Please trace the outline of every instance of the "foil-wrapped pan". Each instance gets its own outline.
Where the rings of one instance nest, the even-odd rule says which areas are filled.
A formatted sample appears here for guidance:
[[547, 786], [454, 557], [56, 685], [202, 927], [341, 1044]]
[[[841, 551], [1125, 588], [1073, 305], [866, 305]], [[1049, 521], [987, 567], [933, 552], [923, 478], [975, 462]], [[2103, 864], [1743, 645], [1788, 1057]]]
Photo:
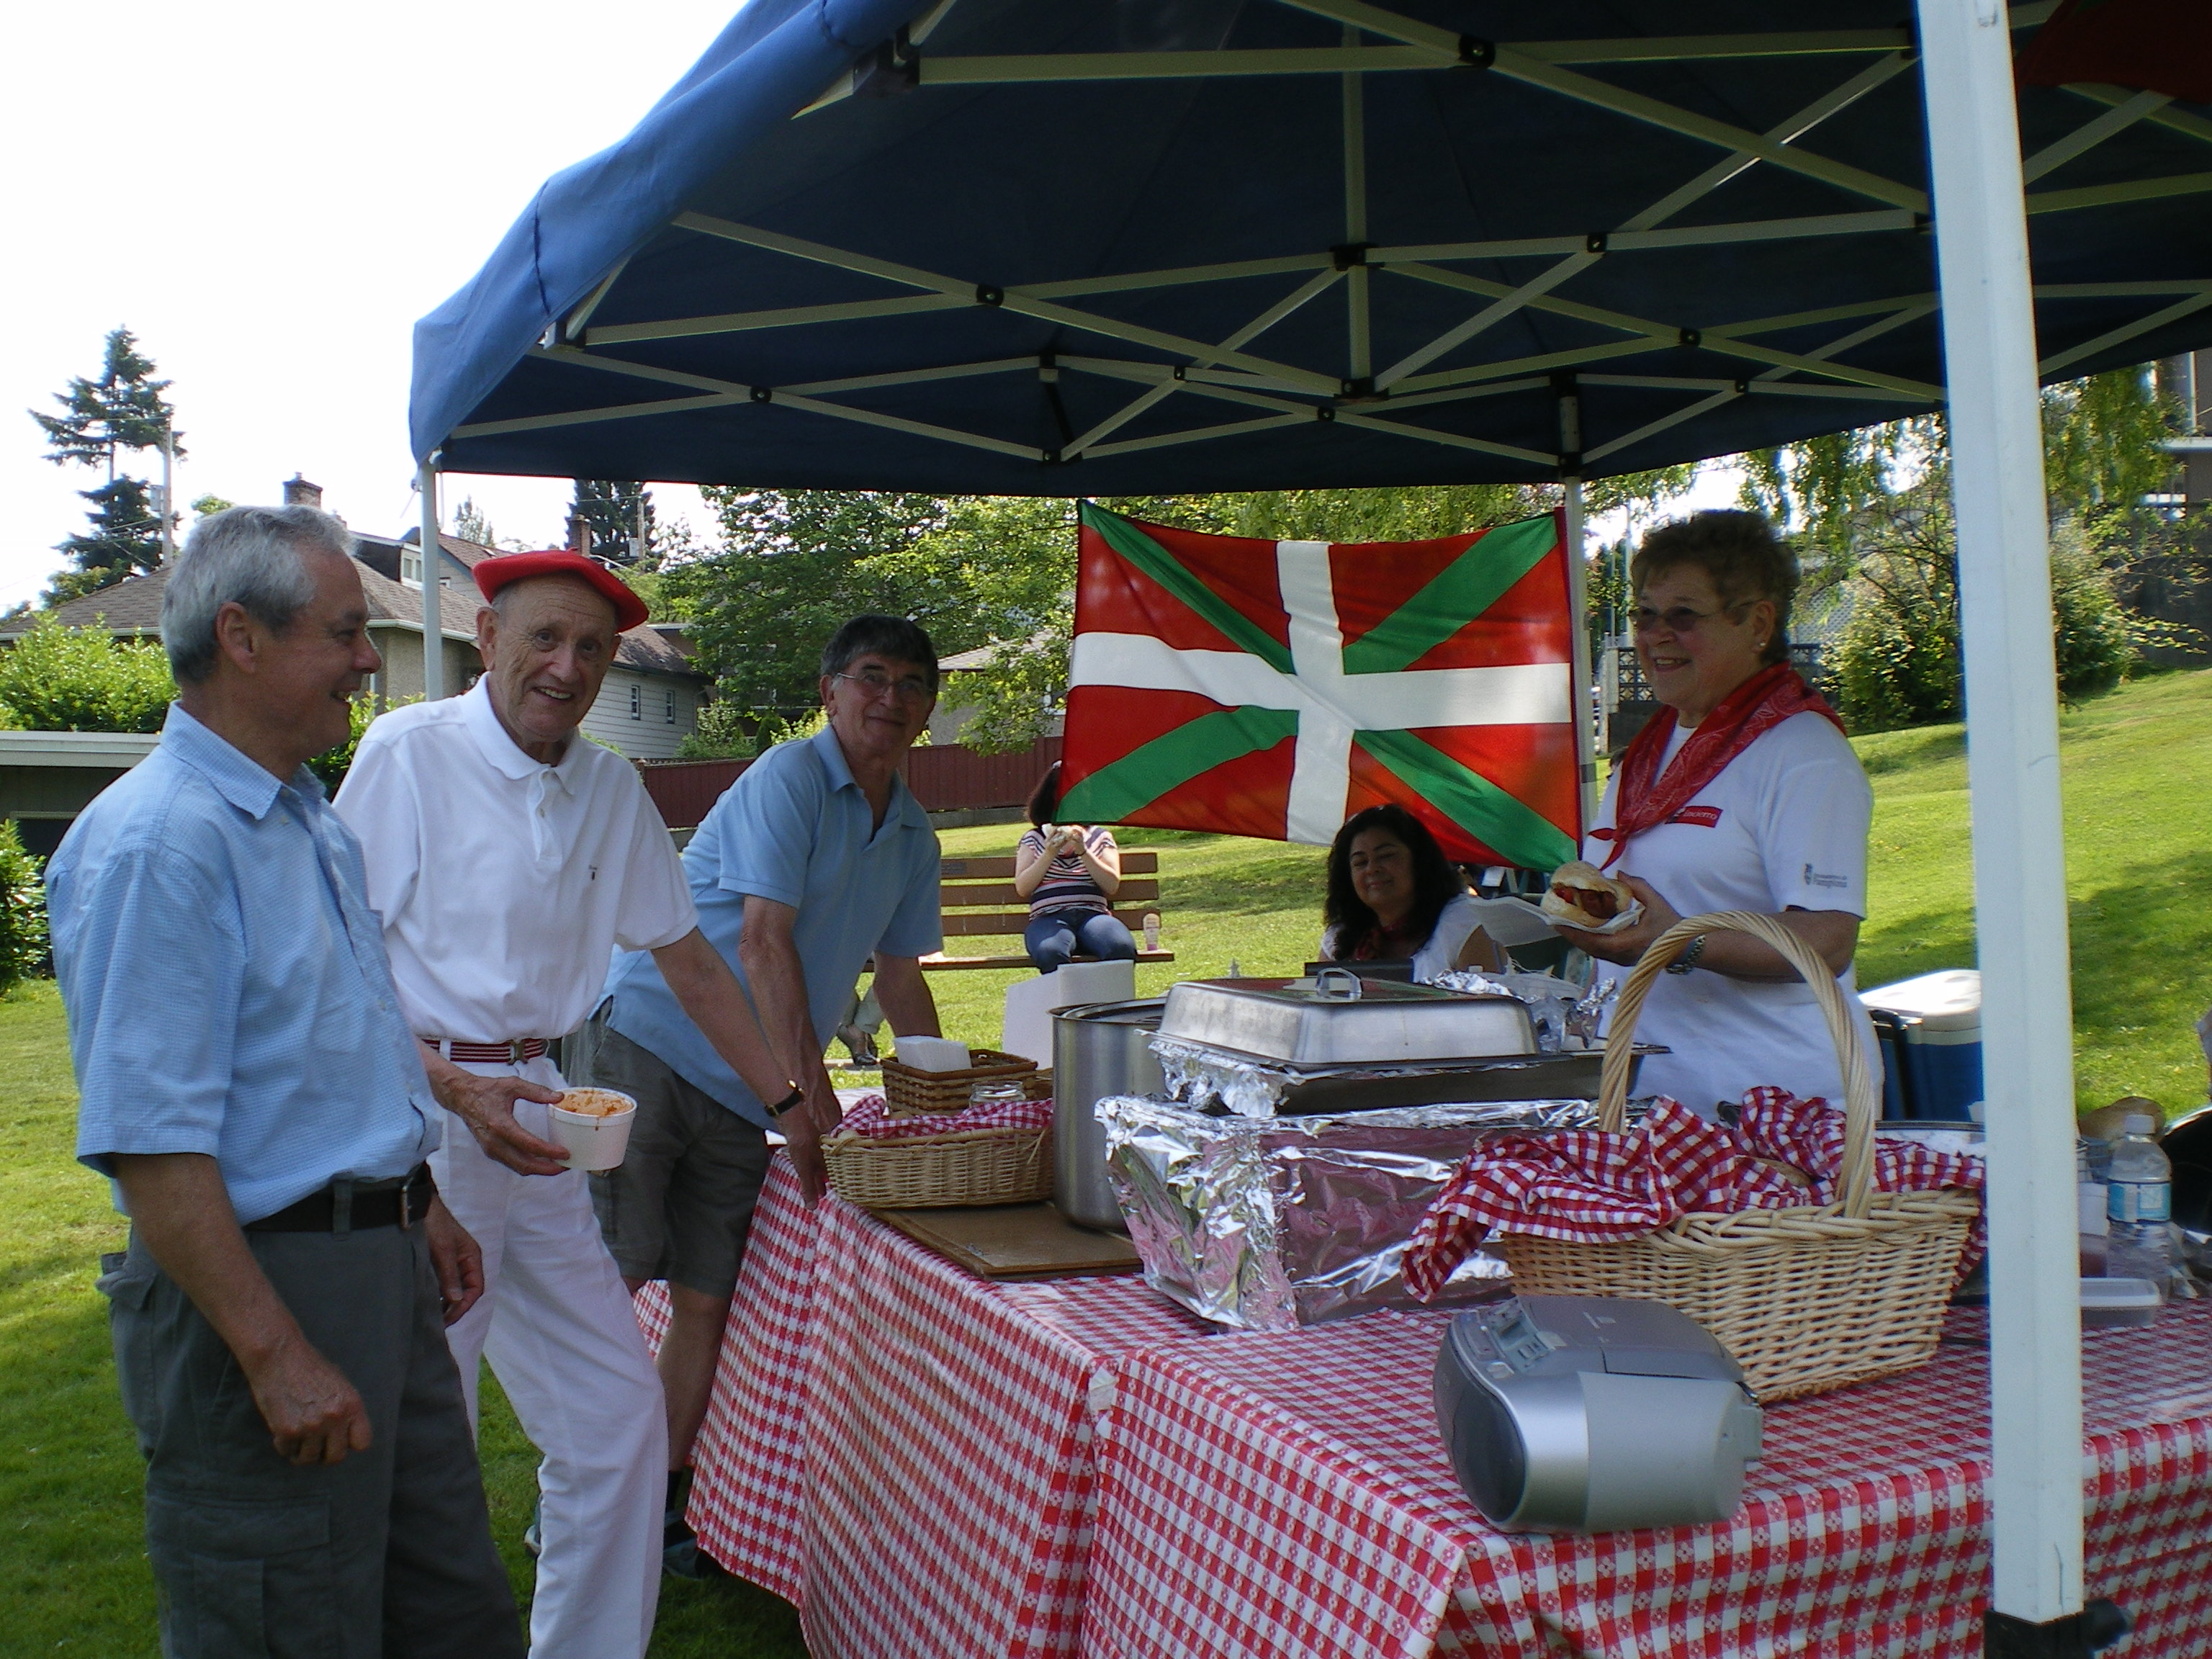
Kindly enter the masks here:
[[[1150, 1285], [1204, 1318], [1243, 1328], [1282, 1330], [1385, 1308], [1419, 1306], [1403, 1284], [1401, 1257], [1413, 1227], [1462, 1158], [1488, 1134], [1592, 1127], [1595, 1109], [1586, 1098], [1461, 1103], [1274, 1120], [1213, 1115], [1156, 1097], [1107, 1097], [1096, 1108], [1106, 1136], [1108, 1170]], [[1468, 1260], [1430, 1306], [1463, 1304], [1506, 1293], [1510, 1283], [1503, 1260], [1480, 1252]]]

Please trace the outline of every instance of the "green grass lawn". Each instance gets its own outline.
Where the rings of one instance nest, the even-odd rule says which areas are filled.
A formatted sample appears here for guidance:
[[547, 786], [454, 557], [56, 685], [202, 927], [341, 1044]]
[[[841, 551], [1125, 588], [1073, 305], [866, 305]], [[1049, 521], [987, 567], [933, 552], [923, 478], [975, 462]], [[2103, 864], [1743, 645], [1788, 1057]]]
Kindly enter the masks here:
[[[0, 1128], [16, 1153], [0, 1170], [0, 1582], [9, 1617], [0, 1620], [0, 1656], [154, 1654], [153, 1595], [141, 1540], [138, 1462], [115, 1395], [102, 1303], [93, 1289], [97, 1255], [122, 1243], [102, 1185], [71, 1162], [74, 1097], [58, 997], [47, 983], [0, 999]], [[2212, 672], [2142, 681], [2064, 716], [2063, 767], [2069, 826], [2078, 1097], [2085, 1109], [2139, 1092], [2174, 1110], [2205, 1099], [2205, 1067], [2191, 1026], [2212, 994]], [[1963, 733], [1948, 726], [1858, 739], [1875, 789], [1869, 922], [1860, 948], [1862, 984], [1974, 961]], [[1152, 994], [1176, 978], [1221, 975], [1233, 959], [1249, 973], [1294, 973], [1315, 949], [1322, 882], [1320, 850], [1213, 836], [1134, 830], [1123, 842], [1161, 851], [1167, 942], [1178, 961], [1138, 969], [1139, 992]], [[781, 1659], [803, 1653], [792, 1610], [748, 1585], [667, 1585], [653, 1652], [661, 1659]], [[536, 1461], [495, 1386], [487, 1384], [483, 1451], [495, 1530], [520, 1594], [527, 1595], [531, 1565], [520, 1550]], [[948, 1034], [980, 1044], [998, 1040], [1007, 971], [969, 971], [933, 975]], [[1008, 851], [1017, 832], [1000, 826], [947, 832], [948, 854]]]

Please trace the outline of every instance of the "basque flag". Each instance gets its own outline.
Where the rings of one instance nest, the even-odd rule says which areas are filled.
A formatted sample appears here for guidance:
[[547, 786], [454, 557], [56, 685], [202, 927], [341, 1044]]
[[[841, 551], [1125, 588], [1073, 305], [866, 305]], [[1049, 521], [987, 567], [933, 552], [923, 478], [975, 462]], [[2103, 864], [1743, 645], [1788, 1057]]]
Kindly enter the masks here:
[[1327, 845], [1351, 811], [1395, 801], [1421, 817], [1453, 860], [1548, 870], [1576, 856], [1581, 836], [1570, 594], [1561, 520], [1555, 514], [1431, 542], [1356, 544], [1220, 537], [1139, 523], [1085, 502], [1080, 506], [1079, 564], [1060, 801], [1066, 821], [1171, 827]]

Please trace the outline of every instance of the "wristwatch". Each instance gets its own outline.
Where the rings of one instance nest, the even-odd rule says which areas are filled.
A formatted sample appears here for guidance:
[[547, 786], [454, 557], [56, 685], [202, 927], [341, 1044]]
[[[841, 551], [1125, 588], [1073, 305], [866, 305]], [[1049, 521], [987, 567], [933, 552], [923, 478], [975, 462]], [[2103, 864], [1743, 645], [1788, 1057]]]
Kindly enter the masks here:
[[780, 1121], [785, 1115], [805, 1103], [805, 1091], [798, 1085], [793, 1082], [788, 1094], [776, 1102], [768, 1104], [766, 1109], [772, 1120]]
[[1666, 967], [1665, 972], [1671, 975], [1686, 975], [1692, 971], [1704, 952], [1709, 936], [1699, 934], [1678, 957]]

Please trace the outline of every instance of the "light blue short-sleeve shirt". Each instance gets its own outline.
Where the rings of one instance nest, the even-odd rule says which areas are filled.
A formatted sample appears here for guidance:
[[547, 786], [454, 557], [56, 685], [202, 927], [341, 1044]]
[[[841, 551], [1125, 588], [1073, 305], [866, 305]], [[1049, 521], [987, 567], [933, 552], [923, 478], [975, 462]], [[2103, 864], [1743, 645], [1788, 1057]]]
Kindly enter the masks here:
[[214, 1157], [241, 1224], [276, 1212], [342, 1176], [368, 1181], [405, 1175], [439, 1144], [438, 1118], [416, 1046], [399, 1009], [377, 917], [368, 904], [361, 848], [306, 769], [283, 782], [175, 705], [170, 708], [159, 747], [79, 816], [47, 866], [48, 914], [80, 1092], [78, 1159], [110, 1176], [115, 1154], [203, 1153]]
[[[880, 828], [832, 730], [775, 746], [746, 769], [709, 811], [683, 854], [702, 932], [743, 981], [738, 955], [744, 898], [750, 894], [791, 906], [798, 912], [793, 934], [806, 981], [810, 1017], [818, 1042], [825, 1047], [843, 1014], [857, 976], [872, 952], [913, 957], [939, 949], [939, 848], [926, 815], [900, 778], [896, 778]], [[617, 955], [607, 983], [610, 1025], [714, 1098], [757, 1124], [768, 1124], [766, 1109], [681, 1010], [648, 952]]]

